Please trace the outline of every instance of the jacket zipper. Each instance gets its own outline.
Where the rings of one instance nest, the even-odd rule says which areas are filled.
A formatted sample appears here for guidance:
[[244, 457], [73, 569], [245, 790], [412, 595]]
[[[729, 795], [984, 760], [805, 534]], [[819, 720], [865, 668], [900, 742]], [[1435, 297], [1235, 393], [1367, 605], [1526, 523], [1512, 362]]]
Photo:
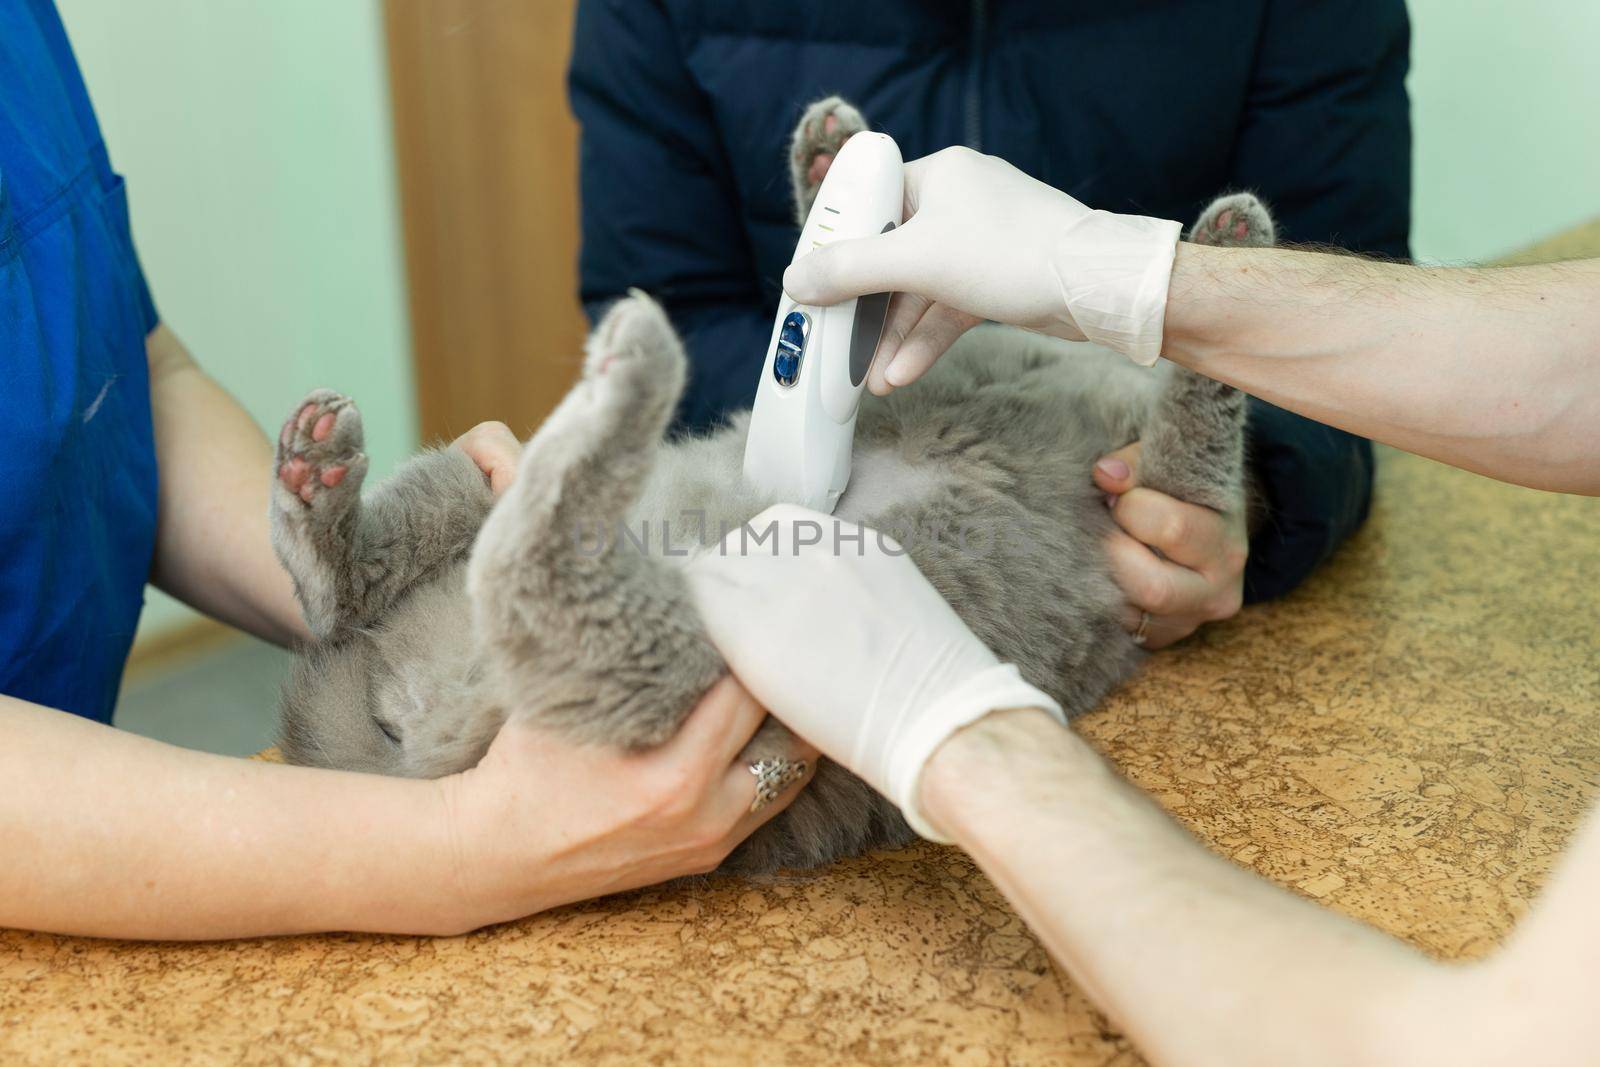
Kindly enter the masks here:
[[981, 83], [983, 68], [987, 14], [987, 0], [972, 0], [970, 7], [970, 28], [964, 106], [965, 142], [966, 146], [976, 151], [982, 151]]

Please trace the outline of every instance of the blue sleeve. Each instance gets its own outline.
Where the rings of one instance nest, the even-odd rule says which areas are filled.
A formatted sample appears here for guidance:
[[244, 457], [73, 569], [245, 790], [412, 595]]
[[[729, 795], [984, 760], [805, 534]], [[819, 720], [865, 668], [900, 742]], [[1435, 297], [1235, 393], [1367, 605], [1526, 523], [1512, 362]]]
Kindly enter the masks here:
[[[1275, 209], [1284, 242], [1327, 244], [1400, 258], [1407, 257], [1410, 220], [1410, 123], [1405, 81], [1409, 60], [1409, 24], [1403, 0], [1273, 0], [1267, 10], [1231, 170], [1232, 186], [1256, 191]], [[1245, 586], [1247, 602], [1281, 596], [1299, 583], [1357, 529], [1369, 511], [1374, 461], [1370, 442], [1252, 400], [1249, 444], [1255, 474], [1265, 494], [1268, 515], [1252, 541]]]
[[771, 312], [760, 292], [753, 252], [742, 224], [733, 176], [707, 99], [688, 73], [672, 23], [657, 4], [586, 0], [578, 8], [569, 83], [572, 107], [580, 123], [581, 297], [591, 320], [633, 285], [659, 299], [681, 334], [689, 354], [690, 373], [677, 423], [696, 430], [713, 424], [726, 412], [752, 403], [759, 360], [769, 335]]

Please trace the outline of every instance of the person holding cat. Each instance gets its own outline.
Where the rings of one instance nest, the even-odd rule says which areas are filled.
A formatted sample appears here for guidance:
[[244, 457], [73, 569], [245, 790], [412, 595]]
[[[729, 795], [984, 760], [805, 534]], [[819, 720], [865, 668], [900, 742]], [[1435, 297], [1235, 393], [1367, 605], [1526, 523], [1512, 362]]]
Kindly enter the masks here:
[[[1536, 908], [1495, 956], [1468, 965], [1448, 965], [1267, 883], [1208, 851], [1044, 709], [1055, 707], [1042, 693], [1032, 706], [991, 707], [977, 682], [1000, 666], [905, 556], [871, 535], [848, 541], [861, 551], [831, 552], [828, 538], [797, 537], [802, 527], [834, 520], [788, 506], [767, 512], [795, 553], [705, 552], [690, 577], [711, 635], [737, 676], [787, 724], [896, 802], [922, 834], [966, 848], [1074, 977], [1156, 1064], [1594, 1063], [1600, 1024], [1592, 1008], [1594, 968], [1600, 956], [1600, 812], [1592, 812]], [[1223, 248], [1178, 241], [1178, 224], [1093, 210], [998, 159], [954, 148], [907, 165], [907, 225], [889, 235], [823, 248], [788, 268], [784, 288], [799, 300], [823, 304], [870, 292], [899, 291], [874, 371], [880, 390], [905, 386], [923, 374], [967, 323], [989, 318], [1065, 338], [1095, 340], [1146, 362], [1160, 356], [1345, 430], [1498, 479], [1551, 491], [1600, 495], [1600, 260], [1503, 269], [1426, 268], [1285, 248]], [[772, 657], [760, 638], [773, 628], [789, 635], [788, 656]], [[767, 628], [743, 627], [750, 602], [761, 602]]]
[[[798, 4], [751, 4], [742, 0], [587, 0], [578, 5], [569, 83], [573, 110], [581, 124], [581, 295], [594, 320], [635, 285], [663, 304], [689, 350], [691, 372], [679, 424], [696, 431], [750, 405], [795, 236], [781, 137], [809, 101], [834, 93], [853, 102], [911, 158], [954, 144], [980, 148], [1077, 197], [1118, 210], [1188, 219], [1226, 189], [1249, 189], [1270, 203], [1286, 238], [1405, 257], [1410, 218], [1410, 121], [1405, 88], [1410, 30], [1403, 0], [1347, 0], [1337, 3], [1249, 0], [1185, 4], [1065, 4], [1052, 0], [928, 3], [917, 0], [812, 0]], [[1140, 446], [1121, 448], [1084, 475], [1123, 500], [1108, 547], [1125, 600], [1123, 625], [1156, 649], [1252, 602], [1282, 596], [1300, 582], [1365, 520], [1371, 491], [1372, 459], [1368, 442], [1253, 398], [1245, 448], [1258, 513], [1222, 515], [1137, 484]]]
[[[429, 782], [226, 759], [117, 732], [109, 723], [148, 580], [202, 611], [267, 640], [288, 644], [308, 636], [292, 587], [270, 546], [258, 475], [272, 464], [273, 447], [243, 409], [204, 372], [157, 314], [133, 248], [123, 184], [111, 164], [62, 24], [50, 0], [0, 3], [0, 432], [5, 509], [0, 520], [0, 925], [99, 936], [188, 939], [329, 930], [455, 933], [577, 899], [708, 870], [795, 797], [795, 789], [751, 814], [757, 784], [738, 753], [766, 716], [734, 682], [715, 687], [668, 745], [638, 756], [564, 743], [523, 724], [504, 729], [475, 770]], [[498, 491], [505, 487], [519, 447], [504, 426], [485, 424], [458, 441]]]

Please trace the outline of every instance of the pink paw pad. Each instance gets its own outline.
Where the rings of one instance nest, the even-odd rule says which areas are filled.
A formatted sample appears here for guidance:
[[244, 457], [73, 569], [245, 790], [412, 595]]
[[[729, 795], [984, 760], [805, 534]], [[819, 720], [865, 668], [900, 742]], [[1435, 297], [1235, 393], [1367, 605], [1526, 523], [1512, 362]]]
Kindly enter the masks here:
[[1213, 222], [1211, 228], [1218, 236], [1229, 234], [1233, 240], [1241, 241], [1247, 239], [1250, 232], [1248, 221], [1241, 215], [1236, 215], [1232, 209], [1222, 211]]
[[279, 435], [281, 461], [276, 474], [283, 487], [304, 503], [311, 504], [320, 490], [335, 488], [345, 481], [350, 470], [350, 454], [342, 454], [337, 458], [323, 454], [336, 431], [344, 401], [335, 397], [328, 400], [317, 399], [306, 402], [286, 421]]
[[296, 456], [279, 468], [279, 477], [282, 482], [291, 489], [298, 491], [306, 482], [310, 471], [310, 467], [306, 460]]
[[[826, 176], [836, 155], [836, 151], [818, 151], [812, 157], [806, 168], [806, 180], [809, 185], [819, 185]], [[840, 121], [837, 115], [830, 113], [822, 119], [820, 132], [815, 139], [824, 143], [832, 139], [839, 131]], [[813, 126], [811, 130], [815, 133], [817, 129]]]

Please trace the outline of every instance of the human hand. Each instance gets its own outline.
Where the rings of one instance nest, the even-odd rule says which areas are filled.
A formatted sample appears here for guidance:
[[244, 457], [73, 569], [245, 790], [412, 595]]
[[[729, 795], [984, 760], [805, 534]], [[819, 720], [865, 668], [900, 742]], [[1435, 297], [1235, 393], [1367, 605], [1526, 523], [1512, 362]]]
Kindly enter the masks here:
[[767, 715], [738, 682], [726, 677], [709, 691], [673, 738], [655, 750], [635, 753], [564, 742], [523, 719], [508, 721], [476, 768], [435, 783], [451, 847], [457, 903], [451, 926], [465, 931], [564, 904], [713, 870], [747, 836], [787, 807], [814, 772], [817, 750], [797, 740], [787, 758], [808, 761], [807, 775], [772, 802], [752, 814], [756, 783], [740, 753]]
[[777, 541], [758, 541], [741, 527], [691, 561], [686, 574], [707, 630], [739, 679], [788, 726], [898, 804], [919, 835], [942, 841], [921, 814], [918, 785], [926, 759], [955, 731], [999, 708], [1038, 707], [1065, 721], [1060, 708], [981, 643], [893, 540], [863, 527], [791, 505], [779, 505], [748, 524], [759, 535], [775, 525]]
[[970, 326], [988, 318], [1067, 339], [1096, 341], [1148, 366], [1160, 353], [1168, 286], [1180, 227], [1177, 222], [1091, 210], [1068, 195], [1030, 177], [1000, 159], [962, 148], [950, 148], [905, 165], [905, 225], [882, 235], [831, 244], [805, 255], [786, 270], [783, 289], [795, 300], [827, 305], [866, 293], [896, 291], [868, 383], [876, 393], [915, 380]]
[[455, 440], [451, 446], [466, 452], [488, 479], [493, 496], [499, 498], [513, 483], [522, 444], [504, 423], [495, 420], [478, 424]]
[[1127, 600], [1123, 613], [1124, 628], [1137, 634], [1144, 619], [1145, 647], [1160, 648], [1185, 638], [1205, 622], [1230, 618], [1240, 610], [1249, 543], [1243, 507], [1226, 515], [1138, 485], [1139, 441], [1100, 459], [1093, 471], [1094, 484], [1109, 495], [1112, 516], [1120, 529], [1112, 534], [1108, 550], [1115, 580]]

